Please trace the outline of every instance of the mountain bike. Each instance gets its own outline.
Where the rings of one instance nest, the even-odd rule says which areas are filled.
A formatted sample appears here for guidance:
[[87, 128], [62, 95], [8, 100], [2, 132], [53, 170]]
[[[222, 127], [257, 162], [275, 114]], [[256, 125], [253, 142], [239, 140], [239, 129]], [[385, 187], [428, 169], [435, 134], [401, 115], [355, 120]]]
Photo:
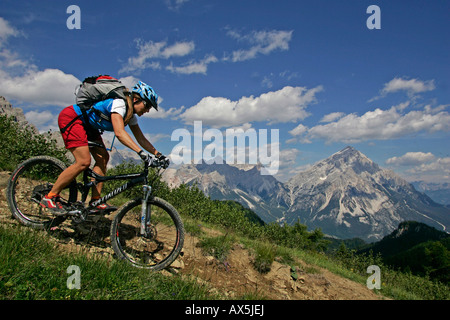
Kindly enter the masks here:
[[[83, 172], [83, 182], [73, 181], [60, 193], [65, 213], [56, 215], [40, 205], [41, 199], [51, 190], [54, 183], [66, 166], [62, 161], [48, 156], [38, 156], [29, 159], [20, 164], [11, 175], [7, 189], [7, 201], [13, 216], [19, 220], [22, 224], [33, 228], [49, 230], [71, 217], [75, 224], [83, 223], [90, 214], [98, 214], [97, 206], [125, 191], [137, 185], [143, 185], [143, 192], [141, 197], [128, 201], [120, 208], [112, 221], [110, 229], [110, 238], [112, 247], [116, 255], [136, 267], [154, 270], [161, 270], [170, 266], [180, 253], [183, 246], [185, 233], [183, 223], [177, 210], [166, 201], [152, 194], [152, 188], [148, 182], [149, 168], [167, 168], [167, 162], [154, 158], [144, 162], [143, 172], [110, 176], [100, 176], [89, 168]], [[122, 185], [91, 204], [85, 205], [88, 194], [94, 184], [114, 180], [129, 180]]]

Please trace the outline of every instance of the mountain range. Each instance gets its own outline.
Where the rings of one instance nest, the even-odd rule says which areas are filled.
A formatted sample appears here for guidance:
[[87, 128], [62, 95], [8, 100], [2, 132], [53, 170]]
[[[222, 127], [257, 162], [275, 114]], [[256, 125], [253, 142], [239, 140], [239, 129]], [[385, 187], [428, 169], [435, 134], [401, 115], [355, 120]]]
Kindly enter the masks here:
[[[213, 164], [184, 165], [176, 169], [170, 168], [164, 172], [163, 178], [169, 185], [175, 187], [181, 184], [196, 184], [202, 191], [213, 199], [236, 201], [251, 209], [265, 222], [294, 223], [298, 220], [312, 229], [319, 228], [327, 235], [342, 239], [357, 237], [369, 242], [377, 241], [394, 230], [403, 221], [418, 221], [447, 232], [450, 226], [450, 208], [437, 203], [424, 193], [417, 191], [414, 186], [393, 172], [382, 168], [353, 147], [347, 147], [328, 158], [318, 162], [307, 170], [294, 176], [284, 184], [272, 176], [260, 174], [261, 166]], [[21, 124], [28, 125], [22, 110], [18, 108], [13, 108], [7, 100], [0, 96], [0, 113], [12, 116]], [[132, 159], [137, 160], [134, 152], [119, 150], [113, 147], [110, 156], [110, 166]], [[416, 185], [420, 190], [431, 191], [444, 190], [437, 186], [430, 186], [422, 183]], [[52, 135], [62, 147], [62, 140], [58, 132], [53, 132]]]
[[392, 171], [382, 168], [356, 149], [349, 146], [326, 159], [318, 162], [307, 170], [294, 176], [284, 184], [273, 177], [260, 174], [261, 166], [235, 166], [224, 164], [195, 164], [184, 165], [177, 169], [168, 169], [162, 177], [169, 185], [175, 187], [183, 183], [191, 185], [195, 184], [206, 194], [215, 199], [235, 200], [250, 208], [266, 222], [293, 223], [297, 221], [307, 225], [310, 229], [319, 228], [327, 235], [343, 239], [358, 237], [369, 242], [377, 241], [394, 230], [403, 221], [409, 220], [422, 222], [441, 230], [447, 230], [450, 226], [450, 209], [434, 202], [431, 198], [415, 189], [412, 185]]

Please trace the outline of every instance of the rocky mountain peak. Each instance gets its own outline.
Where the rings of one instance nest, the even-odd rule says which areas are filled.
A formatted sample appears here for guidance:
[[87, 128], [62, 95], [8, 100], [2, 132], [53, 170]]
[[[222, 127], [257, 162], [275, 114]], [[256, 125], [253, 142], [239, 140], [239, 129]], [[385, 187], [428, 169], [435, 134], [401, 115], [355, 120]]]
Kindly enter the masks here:
[[369, 174], [373, 174], [381, 170], [379, 166], [362, 153], [354, 148], [349, 146], [334, 154], [328, 158], [322, 161], [325, 163], [343, 171], [350, 169], [352, 169], [356, 174], [360, 174], [366, 172]]
[[0, 95], [0, 115], [6, 115], [9, 117], [11, 117], [18, 123], [22, 126], [28, 126], [34, 130], [37, 133], [37, 129], [32, 125], [28, 123], [21, 108], [17, 108], [13, 107], [11, 103], [4, 97]]
[[366, 156], [359, 151], [352, 147], [349, 146], [325, 159], [318, 162], [306, 171], [298, 173], [287, 182], [288, 187], [295, 192], [300, 189], [311, 189], [311, 186], [326, 184], [336, 184], [347, 185], [349, 180], [354, 182], [366, 178], [382, 171], [380, 167]]

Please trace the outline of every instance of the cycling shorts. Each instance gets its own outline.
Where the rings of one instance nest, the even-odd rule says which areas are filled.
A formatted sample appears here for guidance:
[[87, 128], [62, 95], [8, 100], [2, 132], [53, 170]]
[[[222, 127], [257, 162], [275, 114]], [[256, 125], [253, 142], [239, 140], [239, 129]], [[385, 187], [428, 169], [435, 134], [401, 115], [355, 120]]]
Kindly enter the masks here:
[[58, 125], [60, 129], [64, 128], [74, 119], [78, 117], [70, 126], [66, 128], [66, 129], [62, 135], [66, 149], [70, 149], [82, 146], [88, 146], [88, 141], [94, 141], [103, 145], [103, 141], [99, 132], [97, 132], [88, 136], [82, 120], [73, 109], [73, 106], [69, 106], [62, 110], [59, 115], [58, 120]]

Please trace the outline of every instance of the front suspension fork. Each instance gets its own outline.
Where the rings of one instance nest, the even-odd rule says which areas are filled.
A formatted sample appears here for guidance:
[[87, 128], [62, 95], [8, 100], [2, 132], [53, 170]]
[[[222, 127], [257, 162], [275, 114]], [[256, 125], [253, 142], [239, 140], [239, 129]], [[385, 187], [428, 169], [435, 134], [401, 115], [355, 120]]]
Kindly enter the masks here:
[[140, 231], [140, 235], [145, 237], [148, 236], [147, 233], [148, 228], [146, 228], [150, 225], [151, 211], [151, 207], [148, 203], [152, 190], [151, 186], [145, 185], [143, 187], [143, 193], [144, 195], [142, 201], [141, 219]]

